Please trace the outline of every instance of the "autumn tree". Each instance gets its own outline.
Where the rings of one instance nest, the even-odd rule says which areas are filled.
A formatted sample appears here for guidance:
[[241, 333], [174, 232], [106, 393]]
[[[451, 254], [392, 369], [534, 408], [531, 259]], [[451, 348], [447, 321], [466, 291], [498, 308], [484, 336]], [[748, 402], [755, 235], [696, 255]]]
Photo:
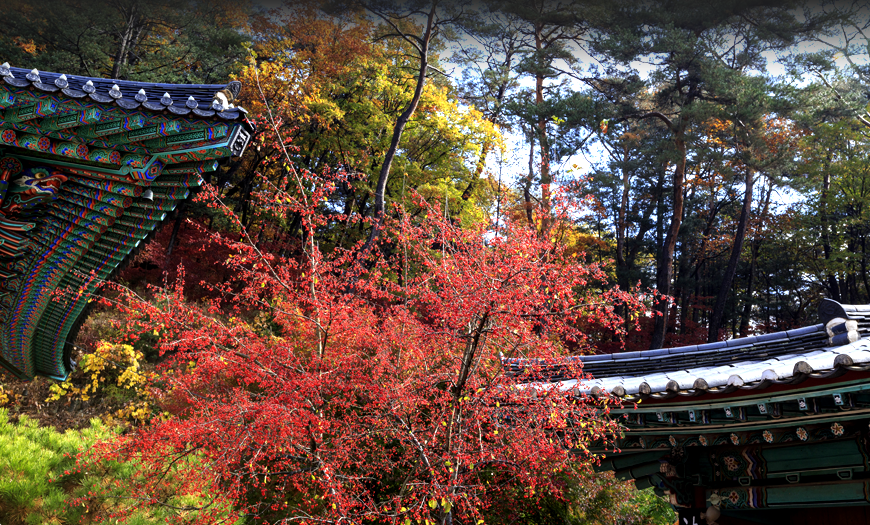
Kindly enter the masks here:
[[[283, 154], [289, 155], [295, 166], [312, 171], [335, 169], [351, 173], [319, 206], [319, 212], [331, 219], [315, 232], [318, 242], [345, 247], [371, 235], [372, 224], [351, 218], [375, 217], [377, 182], [385, 179], [384, 196], [403, 206], [413, 190], [446, 204], [449, 213], [461, 221], [479, 220], [492, 197], [483, 190], [466, 203], [462, 196], [473, 178], [483, 144], [500, 144], [498, 132], [479, 112], [463, 106], [451, 80], [430, 70], [412, 118], [403, 126], [399, 148], [392, 154], [391, 167], [399, 176], [380, 179], [384, 160], [389, 152], [396, 120], [414, 99], [418, 79], [415, 52], [409, 42], [383, 34], [392, 29], [364, 11], [326, 12], [321, 1], [289, 5], [256, 22], [257, 36], [253, 59], [240, 75], [248, 89], [242, 102], [259, 120], [259, 134], [247, 156], [213, 178], [246, 227], [254, 230], [261, 245], [277, 245], [287, 253], [297, 249], [307, 233], [302, 227], [302, 216], [278, 217], [253, 204], [261, 187], [256, 174], [261, 173], [285, 189], [292, 181]], [[275, 140], [273, 127], [293, 144], [286, 147]], [[432, 68], [440, 67], [435, 49], [427, 57]]]
[[[186, 490], [198, 491], [204, 479], [222, 487], [217, 498], [234, 502], [243, 513], [274, 523], [297, 521], [393, 521], [466, 522], [482, 520], [508, 491], [518, 498], [565, 497], [561, 476], [575, 478], [592, 457], [588, 451], [592, 441], [607, 441], [614, 429], [602, 419], [609, 405], [561, 391], [558, 382], [533, 392], [515, 385], [538, 378], [533, 360], [520, 377], [504, 373], [502, 358], [553, 359], [571, 349], [590, 348], [583, 327], [602, 326], [619, 331], [622, 323], [613, 306], [640, 307], [637, 298], [619, 290], [600, 291], [606, 277], [601, 268], [565, 251], [565, 247], [513, 221], [493, 232], [486, 222], [460, 229], [436, 204], [415, 197], [422, 213], [385, 220], [385, 234], [402, 244], [403, 258], [382, 259], [370, 270], [352, 263], [355, 251], [324, 252], [310, 242], [303, 257], [283, 258], [258, 250], [239, 220], [221, 202], [216, 189], [208, 186], [200, 198], [222, 208], [242, 231], [243, 243], [215, 234], [212, 241], [232, 251], [224, 262], [232, 277], [217, 286], [222, 298], [199, 306], [187, 303], [180, 287], [157, 291], [157, 302], [146, 302], [127, 295], [131, 330], [159, 331], [164, 359], [157, 399], [170, 415], [104, 449], [106, 457], [136, 457], [146, 465], [134, 494], [151, 502], [167, 468], [187, 457], [201, 466], [199, 475], [186, 477]], [[290, 191], [274, 187], [263, 201], [280, 213], [302, 212], [304, 227], [313, 230], [328, 219], [312, 210], [348, 175], [297, 171]], [[253, 311], [268, 317], [266, 325], [249, 322]], [[583, 375], [568, 364], [565, 379]]]
[[393, 163], [406, 127], [418, 108], [428, 79], [433, 74], [445, 75], [436, 66], [432, 54], [439, 38], [466, 15], [467, 7], [464, 3], [445, 0], [414, 0], [410, 2], [353, 0], [330, 6], [333, 10], [350, 8], [363, 9], [384, 25], [377, 37], [383, 39], [396, 39], [408, 46], [408, 52], [415, 62], [411, 70], [414, 76], [413, 93], [393, 122], [389, 145], [384, 154], [375, 186], [373, 212], [374, 222], [365, 246], [367, 252], [372, 248], [383, 227], [385, 210], [385, 194]]

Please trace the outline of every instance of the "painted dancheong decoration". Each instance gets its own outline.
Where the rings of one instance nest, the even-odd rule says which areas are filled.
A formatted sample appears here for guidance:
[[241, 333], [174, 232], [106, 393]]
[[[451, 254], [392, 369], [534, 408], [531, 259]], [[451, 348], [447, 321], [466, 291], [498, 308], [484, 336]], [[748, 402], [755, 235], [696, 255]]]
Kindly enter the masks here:
[[38, 374], [62, 380], [72, 371], [71, 347], [97, 285], [121, 267], [134, 249], [201, 183], [200, 175], [218, 169], [220, 162], [242, 154], [254, 131], [243, 108], [234, 106], [242, 84], [194, 85], [155, 84], [74, 76], [12, 67], [0, 64], [0, 311], [0, 366], [19, 377], [31, 378]]
[[520, 359], [504, 359], [506, 372], [520, 377], [530, 367], [575, 396], [611, 396], [623, 404], [610, 415], [619, 419], [624, 432], [616, 437], [617, 451], [601, 447], [594, 451], [603, 456], [601, 469], [614, 471], [619, 478], [634, 479], [639, 488], [653, 487], [689, 516], [706, 516], [706, 522], [720, 525], [762, 519], [764, 523], [803, 523], [800, 509], [824, 507], [832, 520], [840, 513], [856, 511], [870, 505], [870, 305], [843, 305], [824, 298], [819, 307], [820, 323], [804, 328], [696, 346], [578, 357], [591, 379], [575, 380], [563, 375], [574, 366], [537, 363]]

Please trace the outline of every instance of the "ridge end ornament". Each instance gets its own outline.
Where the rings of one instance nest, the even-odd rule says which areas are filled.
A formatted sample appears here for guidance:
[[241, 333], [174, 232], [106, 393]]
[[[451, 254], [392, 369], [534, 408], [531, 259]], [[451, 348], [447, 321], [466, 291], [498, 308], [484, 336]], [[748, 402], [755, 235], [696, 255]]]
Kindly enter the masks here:
[[226, 87], [215, 93], [212, 105], [213, 108], [222, 111], [227, 108], [234, 107], [233, 105], [240, 93], [242, 85], [240, 81], [232, 81], [228, 83]]

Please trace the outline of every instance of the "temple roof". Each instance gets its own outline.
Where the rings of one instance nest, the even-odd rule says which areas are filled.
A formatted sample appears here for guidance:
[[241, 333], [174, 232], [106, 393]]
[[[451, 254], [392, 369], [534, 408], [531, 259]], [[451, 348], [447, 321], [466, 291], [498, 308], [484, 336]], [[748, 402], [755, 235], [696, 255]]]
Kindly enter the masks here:
[[[666, 494], [672, 504], [687, 508], [713, 506], [736, 517], [770, 519], [772, 510], [826, 505], [868, 505], [870, 494], [865, 489], [870, 478], [870, 336], [870, 305], [844, 305], [825, 299], [819, 306], [819, 324], [791, 330], [702, 345], [617, 354], [582, 356], [556, 362], [524, 359], [504, 359], [505, 371], [533, 392], [540, 388], [558, 388], [576, 395], [598, 397], [606, 409], [598, 414], [617, 424], [619, 430], [599, 437], [583, 451], [593, 451], [601, 460], [598, 470], [612, 470], [617, 478], [634, 480], [639, 488], [653, 487], [659, 494]], [[566, 446], [574, 446], [573, 433], [565, 430]], [[578, 361], [589, 378], [578, 379]]]
[[241, 85], [236, 81], [225, 84], [200, 84], [192, 85], [149, 83], [72, 75], [14, 67], [5, 62], [0, 67], [0, 75], [6, 84], [20, 88], [31, 88], [48, 93], [61, 93], [71, 98], [88, 100], [101, 104], [114, 104], [126, 110], [168, 111], [181, 116], [188, 115], [207, 118], [216, 116], [221, 119], [236, 120], [244, 117], [246, 113], [243, 109], [229, 105], [215, 105], [215, 94], [225, 90], [233, 91], [237, 95]]
[[169, 85], [99, 79], [16, 68], [0, 65], [0, 283], [0, 365], [22, 379], [40, 375], [63, 379], [72, 371], [71, 352], [78, 328], [87, 316], [88, 305], [101, 283], [112, 277], [131, 255], [202, 182], [201, 175], [219, 169], [220, 162], [242, 155], [254, 131], [243, 110], [232, 106], [242, 86], [237, 82], [213, 85]]
[[[565, 367], [559, 364], [545, 364], [543, 372], [550, 382], [561, 381], [561, 388], [581, 394], [610, 393], [629, 401], [646, 397], [665, 398], [676, 394], [691, 395], [730, 393], [738, 389], [762, 389], [775, 384], [796, 383], [809, 377], [822, 378], [845, 370], [860, 371], [870, 369], [870, 340], [860, 338], [870, 332], [870, 305], [844, 305], [825, 299], [819, 309], [822, 323], [797, 329], [701, 345], [633, 352], [575, 357], [583, 364], [583, 371], [591, 375], [592, 379], [576, 380], [560, 374]], [[517, 374], [530, 365], [531, 361], [520, 359], [507, 359], [503, 361], [509, 374]], [[844, 321], [849, 321], [848, 329], [843, 326], [838, 330]]]

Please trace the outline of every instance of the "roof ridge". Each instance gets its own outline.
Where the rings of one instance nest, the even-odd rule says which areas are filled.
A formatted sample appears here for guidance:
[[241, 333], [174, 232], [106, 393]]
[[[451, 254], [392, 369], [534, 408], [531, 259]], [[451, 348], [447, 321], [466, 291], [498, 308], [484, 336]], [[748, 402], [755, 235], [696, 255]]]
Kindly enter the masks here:
[[242, 85], [235, 80], [220, 84], [186, 84], [154, 83], [116, 79], [109, 79], [27, 69], [10, 66], [8, 62], [0, 65], [0, 76], [6, 84], [16, 88], [32, 88], [45, 93], [61, 93], [73, 99], [82, 99], [86, 97], [100, 104], [114, 104], [125, 110], [145, 109], [151, 111], [167, 112], [180, 116], [190, 115], [203, 118], [218, 117], [227, 120], [241, 120], [248, 112], [243, 108], [232, 105]]

